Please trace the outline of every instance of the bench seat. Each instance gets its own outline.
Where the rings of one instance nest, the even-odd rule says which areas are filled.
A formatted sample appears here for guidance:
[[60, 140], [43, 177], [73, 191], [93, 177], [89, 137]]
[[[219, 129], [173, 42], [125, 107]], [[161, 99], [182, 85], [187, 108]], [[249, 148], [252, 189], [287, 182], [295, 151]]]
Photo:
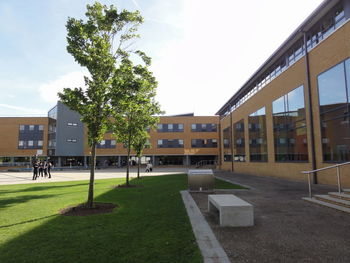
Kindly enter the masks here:
[[247, 202], [241, 199], [234, 195], [230, 194], [223, 194], [221, 195], [208, 195], [208, 208], [209, 212], [214, 212], [219, 211], [219, 216], [220, 226], [242, 227], [249, 226], [254, 226], [254, 217], [253, 206]]

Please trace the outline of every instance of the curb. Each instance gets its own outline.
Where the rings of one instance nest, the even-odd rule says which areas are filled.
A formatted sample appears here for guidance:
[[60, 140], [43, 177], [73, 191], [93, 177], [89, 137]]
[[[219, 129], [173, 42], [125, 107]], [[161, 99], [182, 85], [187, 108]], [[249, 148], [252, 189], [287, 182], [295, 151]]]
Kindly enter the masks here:
[[192, 226], [193, 232], [196, 238], [196, 240], [201, 252], [205, 263], [229, 263], [231, 262], [227, 256], [226, 252], [225, 252], [216, 238], [210, 227], [204, 218], [192, 197], [188, 191], [180, 191], [186, 210]]

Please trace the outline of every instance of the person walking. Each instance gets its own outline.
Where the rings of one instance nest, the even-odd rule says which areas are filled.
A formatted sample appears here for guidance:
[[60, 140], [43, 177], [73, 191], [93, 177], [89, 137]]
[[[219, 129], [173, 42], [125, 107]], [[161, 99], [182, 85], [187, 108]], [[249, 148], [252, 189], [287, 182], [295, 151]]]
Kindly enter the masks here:
[[38, 166], [39, 168], [38, 162], [33, 162], [33, 176], [32, 180], [36, 180], [38, 176]]
[[43, 167], [44, 174], [45, 178], [47, 177], [48, 173], [48, 163], [49, 162], [45, 161]]
[[51, 161], [50, 163], [49, 161], [47, 167], [47, 171], [49, 178], [48, 176], [49, 180], [51, 177], [51, 173], [50, 173], [52, 165]]
[[146, 172], [152, 172], [153, 168], [152, 164], [149, 162], [146, 167], [145, 173]]
[[39, 177], [41, 176], [42, 178], [43, 176], [44, 165], [42, 161], [41, 162], [40, 161], [38, 165], [39, 165], [38, 171], [39, 170], [38, 178]]

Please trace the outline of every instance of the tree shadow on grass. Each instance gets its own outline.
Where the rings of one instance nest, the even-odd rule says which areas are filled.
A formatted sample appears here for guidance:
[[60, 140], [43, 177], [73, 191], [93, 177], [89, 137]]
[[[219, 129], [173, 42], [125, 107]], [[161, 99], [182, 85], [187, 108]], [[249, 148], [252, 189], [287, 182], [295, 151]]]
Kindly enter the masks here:
[[[133, 179], [133, 184], [144, 184], [142, 188], [131, 188], [111, 189], [95, 198], [95, 202], [110, 202], [118, 205], [118, 209], [109, 214], [80, 217], [55, 216], [50, 220], [39, 226], [15, 238], [0, 246], [0, 262], [30, 262], [41, 263], [60, 262], [71, 263], [82, 262], [86, 263], [93, 262], [130, 262], [134, 263], [153, 262], [202, 262], [179, 192], [186, 183], [186, 179], [167, 176], [161, 177], [156, 178], [148, 177], [141, 180]], [[7, 231], [17, 231], [15, 226], [6, 228]]]
[[61, 185], [57, 185], [51, 186], [46, 184], [48, 183], [45, 183], [45, 185], [31, 187], [22, 189], [10, 190], [0, 190], [0, 193], [3, 194], [13, 193], [26, 192], [32, 192], [37, 191], [50, 190], [62, 188], [75, 187], [86, 185], [88, 185], [88, 182], [84, 183], [67, 185], [63, 184]]
[[57, 216], [57, 214], [53, 214], [53, 215], [46, 216], [38, 218], [36, 218], [20, 222], [6, 225], [0, 225], [0, 229], [2, 228], [6, 228], [15, 226], [24, 224], [29, 223], [35, 222], [41, 220], [49, 218], [56, 216]]
[[12, 205], [20, 204], [26, 202], [31, 201], [35, 199], [43, 199], [53, 197], [57, 195], [26, 195], [24, 196], [20, 196], [7, 199], [0, 199], [0, 208], [8, 207]]

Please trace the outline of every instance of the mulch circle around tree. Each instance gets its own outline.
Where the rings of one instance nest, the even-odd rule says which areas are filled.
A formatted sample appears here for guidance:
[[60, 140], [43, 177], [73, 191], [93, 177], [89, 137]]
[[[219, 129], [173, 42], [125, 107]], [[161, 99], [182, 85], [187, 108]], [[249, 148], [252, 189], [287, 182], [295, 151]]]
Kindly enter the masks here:
[[103, 214], [110, 213], [118, 206], [112, 203], [104, 203], [94, 202], [92, 208], [88, 208], [84, 202], [84, 204], [80, 204], [76, 206], [72, 207], [72, 206], [65, 208], [59, 211], [60, 214], [66, 216], [84, 216], [96, 214]]

